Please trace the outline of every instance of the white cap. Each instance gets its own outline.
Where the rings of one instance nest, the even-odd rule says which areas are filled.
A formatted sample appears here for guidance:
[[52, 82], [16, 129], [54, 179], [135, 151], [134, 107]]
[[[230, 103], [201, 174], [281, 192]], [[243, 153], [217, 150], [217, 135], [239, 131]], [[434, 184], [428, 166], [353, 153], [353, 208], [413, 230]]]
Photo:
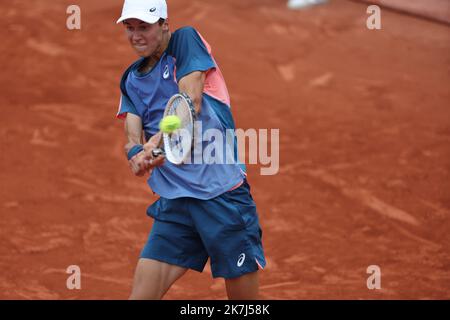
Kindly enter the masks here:
[[125, 0], [121, 16], [117, 21], [117, 24], [127, 19], [134, 18], [141, 20], [148, 23], [153, 24], [157, 22], [161, 18], [166, 20], [168, 16], [167, 11], [167, 5], [165, 0]]

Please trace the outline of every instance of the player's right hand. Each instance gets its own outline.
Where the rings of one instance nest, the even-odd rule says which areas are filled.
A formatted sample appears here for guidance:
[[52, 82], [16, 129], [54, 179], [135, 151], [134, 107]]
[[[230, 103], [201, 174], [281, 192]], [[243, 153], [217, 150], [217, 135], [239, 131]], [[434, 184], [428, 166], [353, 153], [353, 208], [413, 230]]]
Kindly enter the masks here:
[[130, 159], [129, 161], [129, 165], [134, 175], [139, 176], [143, 176], [149, 170], [148, 167], [148, 162], [146, 158], [145, 153], [144, 151], [141, 151]]

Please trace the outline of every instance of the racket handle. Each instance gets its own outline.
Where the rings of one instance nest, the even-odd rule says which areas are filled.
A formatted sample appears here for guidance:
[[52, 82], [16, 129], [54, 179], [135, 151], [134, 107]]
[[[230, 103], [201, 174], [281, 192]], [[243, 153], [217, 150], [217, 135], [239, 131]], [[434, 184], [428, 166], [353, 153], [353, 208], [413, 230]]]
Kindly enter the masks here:
[[156, 158], [157, 157], [161, 155], [165, 155], [165, 152], [160, 148], [155, 148], [157, 149], [153, 149], [152, 152], [152, 156]]
[[157, 148], [153, 149], [152, 152], [152, 156], [155, 158], [161, 155], [165, 156], [165, 152], [164, 151], [161, 147], [163, 143], [163, 135], [161, 131], [157, 134], [160, 134], [160, 137], [157, 144]]

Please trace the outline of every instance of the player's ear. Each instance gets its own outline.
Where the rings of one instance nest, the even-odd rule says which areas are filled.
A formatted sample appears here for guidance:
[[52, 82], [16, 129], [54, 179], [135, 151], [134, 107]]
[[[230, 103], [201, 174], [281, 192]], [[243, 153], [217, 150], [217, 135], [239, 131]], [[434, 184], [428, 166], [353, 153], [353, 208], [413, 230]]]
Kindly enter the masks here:
[[169, 31], [169, 19], [167, 19], [169, 18], [165, 19], [162, 25], [163, 31]]

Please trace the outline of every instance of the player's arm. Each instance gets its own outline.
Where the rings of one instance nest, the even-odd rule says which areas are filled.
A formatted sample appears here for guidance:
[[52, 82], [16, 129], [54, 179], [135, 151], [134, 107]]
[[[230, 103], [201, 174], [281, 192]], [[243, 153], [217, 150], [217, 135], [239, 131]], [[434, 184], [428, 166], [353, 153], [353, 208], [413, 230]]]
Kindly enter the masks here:
[[[162, 165], [164, 161], [164, 157], [159, 157], [155, 159], [148, 158], [145, 153], [143, 144], [144, 140], [143, 135], [143, 128], [141, 118], [131, 113], [128, 113], [125, 119], [125, 133], [127, 141], [125, 146], [125, 150], [132, 172], [137, 176], [142, 176], [154, 167]], [[153, 148], [157, 148], [155, 140], [159, 139], [155, 134], [146, 145], [147, 149], [151, 145], [155, 145]]]
[[175, 32], [169, 46], [168, 51], [176, 60], [176, 76], [180, 92], [184, 92], [188, 94], [193, 102], [197, 113], [200, 112], [202, 105], [202, 95], [207, 71], [217, 67], [205, 43], [198, 32], [193, 27], [184, 27]]
[[202, 105], [202, 97], [204, 86], [206, 75], [206, 73], [202, 71], [195, 71], [189, 74], [188, 74], [179, 80], [178, 84], [180, 93], [181, 92], [187, 93], [191, 99], [194, 105], [196, 113], [200, 113]]
[[137, 176], [143, 176], [147, 170], [146, 169], [147, 165], [145, 159], [142, 155], [143, 155], [141, 147], [143, 142], [143, 128], [141, 118], [131, 113], [127, 113], [124, 126], [125, 128], [125, 134], [127, 142], [125, 146], [125, 153], [128, 158], [130, 167], [133, 173]]
[[125, 148], [125, 153], [128, 154], [131, 149], [136, 145], [139, 145], [143, 143], [143, 129], [142, 122], [140, 117], [131, 113], [127, 113], [125, 121], [125, 133], [127, 141]]

